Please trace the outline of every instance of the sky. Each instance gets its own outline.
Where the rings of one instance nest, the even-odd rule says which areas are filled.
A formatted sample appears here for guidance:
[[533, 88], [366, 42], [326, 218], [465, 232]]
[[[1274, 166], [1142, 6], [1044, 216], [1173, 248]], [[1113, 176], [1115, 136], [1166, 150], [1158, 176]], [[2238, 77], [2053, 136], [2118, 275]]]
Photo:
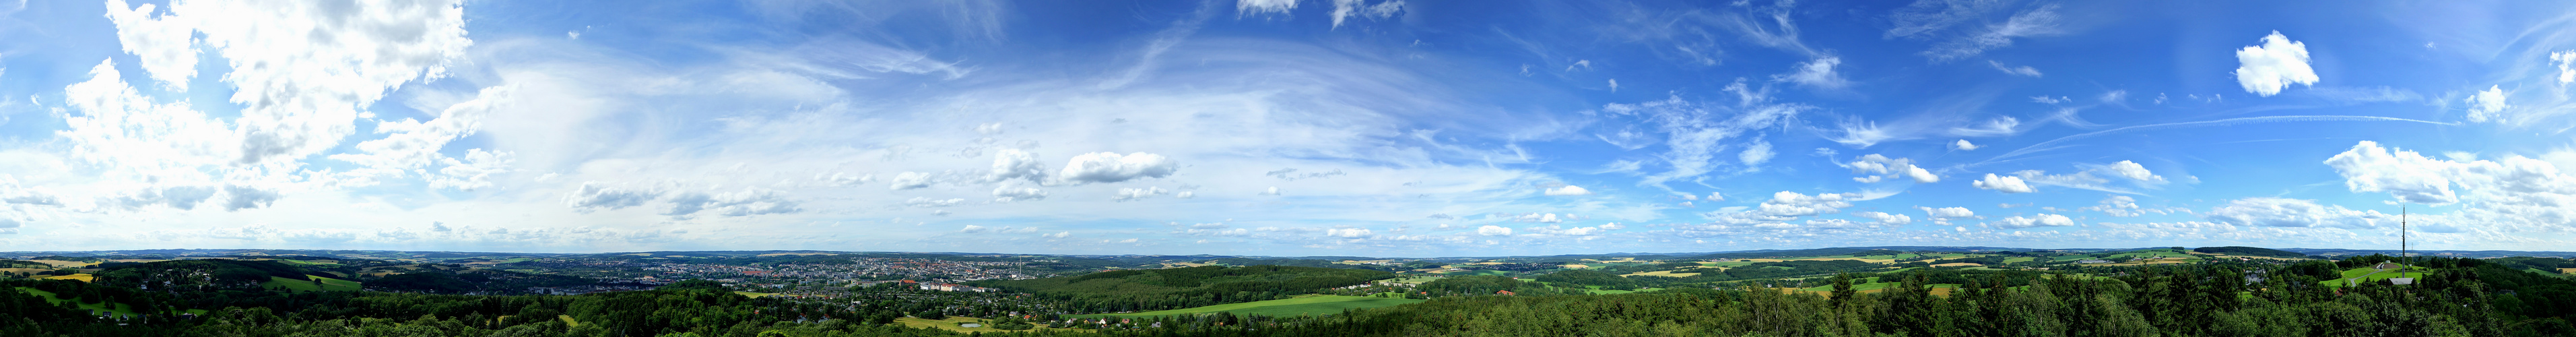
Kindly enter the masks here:
[[0, 251], [231, 248], [534, 252], [789, 250], [1417, 257], [1719, 251], [1889, 245], [2066, 248], [2218, 246], [2397, 249], [2402, 230], [2417, 250], [2567, 250], [2576, 244], [2576, 3], [2527, 1], [2318, 2], [1982, 1], [1853, 2], [1282, 0], [1139, 2], [1087, 1], [17, 1], [0, 1]]

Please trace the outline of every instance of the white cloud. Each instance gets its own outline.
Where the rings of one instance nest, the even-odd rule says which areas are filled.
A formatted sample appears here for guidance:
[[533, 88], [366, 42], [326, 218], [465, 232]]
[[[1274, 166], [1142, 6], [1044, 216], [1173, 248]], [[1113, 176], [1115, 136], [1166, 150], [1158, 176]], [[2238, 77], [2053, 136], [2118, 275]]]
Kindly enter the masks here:
[[[2404, 202], [2440, 205], [2461, 204], [2451, 212], [2430, 217], [2418, 212], [2417, 218], [2457, 230], [2473, 229], [2506, 232], [2566, 232], [2576, 217], [2576, 196], [2576, 177], [2561, 169], [2560, 163], [2516, 155], [2508, 155], [2490, 160], [2459, 161], [2430, 159], [2411, 151], [2381, 148], [2377, 143], [2365, 141], [2325, 161], [2345, 177], [2348, 188], [2354, 192], [2386, 192]], [[2560, 150], [2544, 157], [2562, 160], [2574, 155]]]
[[2320, 80], [2309, 63], [2310, 55], [2302, 42], [2293, 41], [2276, 31], [2263, 38], [2263, 45], [2247, 46], [2235, 52], [2241, 65], [2233, 73], [2242, 87], [2248, 92], [2264, 96], [2273, 96], [2291, 84], [2312, 85]]
[[1627, 227], [1616, 223], [1607, 223], [1597, 227], [1603, 230], [1615, 230], [1624, 229]]
[[2042, 214], [2034, 217], [2026, 217], [2016, 216], [2004, 218], [1994, 222], [1990, 222], [1987, 224], [1998, 228], [2011, 229], [2041, 227], [2070, 227], [2075, 225], [2072, 219], [2063, 215], [2051, 214]]
[[1989, 24], [1980, 31], [1937, 44], [1931, 49], [1925, 51], [1921, 54], [1936, 61], [1946, 61], [1962, 59], [1978, 55], [1988, 50], [2010, 46], [2013, 38], [2051, 35], [2059, 33], [2056, 26], [2059, 16], [2055, 11], [2057, 7], [2054, 3], [2040, 6], [2014, 15], [2002, 23]]
[[[461, 175], [476, 172], [486, 174], [507, 171], [507, 162], [507, 153], [482, 154], [486, 158], [469, 158], [463, 163], [439, 153], [451, 141], [476, 134], [485, 116], [512, 103], [515, 90], [511, 85], [481, 89], [475, 99], [453, 105], [440, 112], [436, 118], [426, 122], [409, 119], [379, 122], [374, 132], [388, 135], [384, 138], [361, 142], [356, 145], [357, 153], [333, 154], [327, 158], [358, 164], [366, 168], [350, 171], [351, 178], [372, 179], [396, 177], [435, 163], [449, 163], [450, 169], [458, 169]], [[470, 177], [465, 184], [440, 184], [468, 189], [490, 185], [486, 183], [470, 183], [481, 177]], [[467, 165], [468, 161], [482, 165]]]
[[1768, 141], [1757, 140], [1739, 153], [1739, 159], [1744, 165], [1751, 166], [1757, 166], [1773, 158], [1777, 154], [1772, 150], [1772, 146]]
[[2456, 163], [2429, 158], [2414, 151], [2386, 149], [2371, 141], [2361, 141], [2354, 147], [2323, 162], [2336, 169], [2346, 180], [2348, 189], [2354, 192], [2386, 192], [2406, 202], [2442, 205], [2458, 202], [2460, 197], [2451, 189], [2451, 177], [2463, 173]]
[[1965, 139], [1961, 139], [1949, 145], [1952, 150], [1971, 151], [1980, 148], [1980, 146], [1974, 144]]
[[2576, 50], [2551, 53], [2550, 58], [2559, 71], [2556, 77], [2557, 81], [2563, 85], [2565, 84], [2576, 83]]
[[2000, 176], [1990, 173], [1985, 175], [1983, 179], [1972, 182], [1974, 186], [1981, 189], [1995, 190], [2004, 193], [2028, 193], [2037, 191], [2018, 177], [2008, 176]]
[[189, 79], [196, 75], [197, 53], [193, 17], [183, 17], [165, 12], [155, 16], [156, 6], [148, 3], [131, 9], [125, 0], [111, 0], [106, 3], [108, 20], [117, 26], [117, 37], [125, 53], [137, 55], [142, 67], [151, 77], [176, 91], [187, 91]]
[[1950, 207], [1940, 208], [1922, 207], [1918, 206], [1917, 208], [1926, 212], [1929, 217], [1936, 220], [1941, 220], [1963, 218], [1975, 217], [1973, 210], [1962, 207]]
[[1570, 196], [1589, 195], [1593, 193], [1579, 186], [1571, 185], [1567, 185], [1561, 187], [1545, 189], [1543, 194], [1550, 196]]
[[2007, 136], [2021, 132], [2020, 123], [2017, 118], [2006, 116], [1999, 116], [1980, 125], [1956, 127], [1950, 130], [1951, 134], [1960, 136], [1977, 137]]
[[1400, 0], [1384, 1], [1374, 4], [1368, 4], [1363, 0], [1333, 0], [1334, 9], [1331, 13], [1334, 28], [1338, 28], [1349, 18], [1368, 18], [1374, 20], [1382, 20], [1393, 16], [1403, 10], [1405, 2]]
[[1141, 199], [1164, 194], [1169, 191], [1156, 187], [1140, 188], [1120, 188], [1113, 197], [1113, 201], [1124, 201]]
[[2165, 181], [2163, 177], [2155, 175], [2141, 165], [2132, 161], [2125, 160], [2104, 166], [2101, 170], [2109, 172], [2116, 176], [2122, 177], [2134, 180], [2154, 182], [2155, 181]]
[[2507, 93], [2501, 90], [2499, 86], [2491, 86], [2490, 89], [2478, 92], [2465, 100], [2470, 106], [2467, 118], [2474, 122], [2484, 122], [2492, 119], [2501, 121], [2503, 112], [2512, 106], [2506, 103]]
[[1280, 189], [1274, 186], [1273, 187], [1269, 187], [1264, 191], [1259, 194], [1261, 195], [1281, 195]]
[[1477, 229], [1477, 234], [1487, 236], [1507, 236], [1513, 233], [1513, 229], [1498, 226], [1486, 225], [1487, 226], [1482, 226]]
[[432, 188], [450, 188], [468, 191], [492, 186], [490, 179], [492, 175], [509, 172], [514, 156], [510, 153], [491, 152], [478, 149], [469, 149], [463, 160], [451, 157], [439, 159], [446, 166], [439, 170], [437, 175], [424, 177]]
[[1171, 175], [1179, 166], [1178, 162], [1160, 155], [1140, 152], [1123, 155], [1111, 152], [1099, 152], [1079, 155], [1072, 158], [1059, 174], [1059, 178], [1072, 183], [1110, 183], [1145, 178], [1159, 178]]
[[1346, 238], [1358, 238], [1370, 236], [1372, 232], [1371, 230], [1358, 228], [1351, 228], [1347, 229], [1330, 229], [1325, 232], [1327, 236]]
[[1718, 155], [1730, 150], [1731, 140], [1785, 123], [1810, 106], [1772, 102], [1767, 88], [1753, 88], [1740, 79], [1724, 88], [1725, 92], [1734, 93], [1738, 100], [1735, 104], [1715, 104], [1687, 101], [1675, 94], [1663, 100], [1631, 104], [1613, 103], [1604, 105], [1599, 113], [1614, 117], [1634, 117], [1639, 124], [1651, 125], [1665, 134], [1666, 152], [1659, 156], [1670, 169], [1664, 172], [1646, 175], [1637, 184], [1671, 190], [1667, 182], [1701, 176], [1718, 170]]
[[1005, 185], [997, 187], [992, 193], [995, 198], [995, 202], [1029, 201], [1042, 200], [1048, 196], [1047, 192], [1038, 188], [1030, 187], [1018, 187]]
[[968, 200], [961, 198], [937, 199], [926, 197], [915, 197], [905, 201], [905, 204], [915, 207], [946, 207], [960, 205]]
[[984, 180], [989, 181], [1004, 181], [1014, 179], [1024, 179], [1034, 182], [1044, 181], [1046, 172], [1044, 165], [1031, 153], [1017, 149], [1003, 149], [996, 152], [992, 167]]
[[1924, 169], [1912, 164], [1910, 159], [1900, 158], [1889, 158], [1879, 154], [1869, 154], [1849, 163], [1841, 164], [1845, 167], [1852, 169], [1853, 173], [1865, 175], [1853, 180], [1865, 183], [1873, 183], [1886, 179], [1903, 177], [1918, 183], [1934, 183], [1939, 181], [1939, 176], [1935, 175]]
[[1195, 192], [1191, 191], [1182, 191], [1174, 194], [1174, 198], [1185, 199], [1195, 198]]
[[198, 183], [211, 180], [207, 173], [227, 167], [239, 147], [236, 136], [229, 127], [192, 108], [184, 101], [167, 104], [156, 104], [120, 79], [121, 75], [111, 62], [104, 61], [90, 70], [91, 79], [65, 87], [65, 104], [71, 108], [64, 118], [67, 129], [56, 133], [71, 144], [72, 157], [110, 169], [108, 176], [134, 180], [170, 183]]
[[1853, 215], [1874, 220], [1883, 225], [1902, 225], [1912, 223], [1912, 217], [1905, 215], [1871, 211], [1855, 212]]
[[1053, 239], [1061, 239], [1066, 238], [1070, 236], [1070, 231], [1064, 231], [1063, 232], [1041, 235], [1041, 237]]
[[1809, 87], [1825, 89], [1837, 89], [1849, 86], [1850, 82], [1837, 73], [1835, 68], [1842, 62], [1838, 56], [1822, 56], [1811, 61], [1799, 64], [1791, 73], [1774, 75], [1773, 80], [1787, 82]]
[[1774, 194], [1775, 197], [1760, 204], [1757, 209], [1760, 214], [1778, 218], [1785, 218], [1823, 214], [1838, 213], [1839, 209], [1853, 206], [1846, 200], [1856, 198], [1858, 194], [1844, 193], [1825, 193], [1812, 196], [1789, 191], [1782, 191]]
[[332, 148], [355, 130], [352, 123], [363, 109], [408, 81], [443, 77], [448, 64], [462, 57], [473, 42], [466, 37], [461, 0], [424, 3], [337, 3], [294, 1], [181, 1], [170, 7], [171, 15], [185, 17], [232, 70], [223, 79], [237, 89], [230, 100], [243, 106], [236, 121], [241, 140], [238, 162], [250, 165], [301, 158]]
[[958, 232], [965, 233], [982, 233], [988, 231], [987, 227], [976, 225], [966, 225], [961, 228]]
[[[703, 211], [723, 216], [742, 216], [793, 213], [802, 211], [797, 202], [790, 201], [782, 191], [753, 187], [738, 192], [714, 193], [692, 191], [671, 195], [672, 208], [662, 214], [678, 217], [689, 216]], [[964, 199], [953, 199], [960, 202]]]
[[2359, 229], [2377, 227], [2377, 220], [2390, 216], [2373, 211], [2354, 211], [2338, 206], [2322, 205], [2310, 200], [2269, 197], [2259, 197], [2234, 200], [2225, 205], [2214, 208], [2203, 215], [2211, 221], [2239, 226], [2282, 227], [2333, 227]]
[[903, 172], [896, 175], [890, 182], [889, 190], [902, 190], [922, 188], [930, 186], [930, 174], [917, 172]]
[[2037, 78], [2045, 76], [2042, 72], [2031, 66], [2008, 66], [1996, 61], [1989, 60], [1988, 63], [1992, 67], [2007, 74]]
[[1288, 13], [1298, 6], [1299, 0], [1238, 0], [1237, 5], [1238, 15], [1251, 14], [1279, 14], [1284, 15]]
[[602, 182], [588, 181], [565, 196], [565, 203], [576, 210], [585, 213], [602, 209], [612, 210], [638, 206], [660, 197], [664, 193], [656, 188], [633, 188]]

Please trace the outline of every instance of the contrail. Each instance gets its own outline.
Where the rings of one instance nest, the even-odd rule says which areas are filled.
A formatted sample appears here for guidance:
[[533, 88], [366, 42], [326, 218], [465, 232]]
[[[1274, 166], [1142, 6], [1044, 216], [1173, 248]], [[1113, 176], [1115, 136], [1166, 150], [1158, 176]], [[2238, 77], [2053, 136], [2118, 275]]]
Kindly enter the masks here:
[[2454, 126], [2460, 124], [2389, 117], [2367, 116], [2264, 116], [2202, 121], [2130, 126], [2067, 136], [2041, 143], [2032, 145], [1983, 161], [1977, 164], [2024, 155], [2034, 152], [2050, 150], [2062, 147], [2061, 143], [2087, 138], [2119, 133], [2163, 130], [2170, 129], [2215, 126], [2229, 126], [2259, 123], [2327, 121], [2373, 121], [2410, 122]]

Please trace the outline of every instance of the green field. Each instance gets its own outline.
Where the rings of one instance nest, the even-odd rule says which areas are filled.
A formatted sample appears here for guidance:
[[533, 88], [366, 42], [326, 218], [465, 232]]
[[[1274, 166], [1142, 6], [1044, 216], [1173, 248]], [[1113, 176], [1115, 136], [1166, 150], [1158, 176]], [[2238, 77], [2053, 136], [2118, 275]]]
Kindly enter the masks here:
[[1660, 288], [1642, 288], [1635, 290], [1615, 290], [1593, 289], [1587, 289], [1587, 293], [1594, 295], [1602, 295], [1621, 294], [1652, 291], [1663, 290]]
[[1345, 309], [1360, 309], [1384, 307], [1423, 302], [1427, 300], [1412, 299], [1331, 295], [1306, 297], [1241, 303], [1224, 304], [1181, 309], [1132, 313], [1077, 315], [1065, 316], [1076, 318], [1167, 316], [1226, 312], [1242, 315], [1295, 316], [1303, 314], [1324, 315], [1341, 313]]
[[[272, 276], [272, 280], [261, 284], [265, 287], [276, 288], [282, 287], [290, 291], [302, 292], [311, 291], [356, 291], [362, 289], [362, 283], [359, 282], [307, 275], [308, 280], [299, 280], [288, 278]], [[318, 287], [311, 279], [323, 280]]]
[[2320, 284], [2332, 287], [2344, 287], [2347, 279], [2354, 279], [2359, 282], [2368, 283], [2393, 278], [2404, 277], [2420, 279], [2424, 278], [2427, 274], [2421, 271], [2428, 269], [2420, 267], [2409, 267], [2407, 272], [2390, 271], [2373, 274], [2374, 269], [2365, 267], [2345, 270], [2340, 273], [2342, 278], [2320, 282]]

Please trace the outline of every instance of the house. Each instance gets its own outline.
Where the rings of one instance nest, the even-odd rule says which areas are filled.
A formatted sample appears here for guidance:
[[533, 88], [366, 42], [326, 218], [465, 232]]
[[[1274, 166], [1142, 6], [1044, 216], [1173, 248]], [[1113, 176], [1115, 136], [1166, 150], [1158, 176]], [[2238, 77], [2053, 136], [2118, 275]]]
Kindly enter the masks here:
[[1516, 296], [1516, 293], [1505, 290], [1498, 290], [1495, 294], [1499, 295], [1510, 296]]
[[2395, 269], [2402, 267], [2397, 264], [2388, 262], [2384, 262], [2376, 264], [2373, 268], [2380, 270]]

